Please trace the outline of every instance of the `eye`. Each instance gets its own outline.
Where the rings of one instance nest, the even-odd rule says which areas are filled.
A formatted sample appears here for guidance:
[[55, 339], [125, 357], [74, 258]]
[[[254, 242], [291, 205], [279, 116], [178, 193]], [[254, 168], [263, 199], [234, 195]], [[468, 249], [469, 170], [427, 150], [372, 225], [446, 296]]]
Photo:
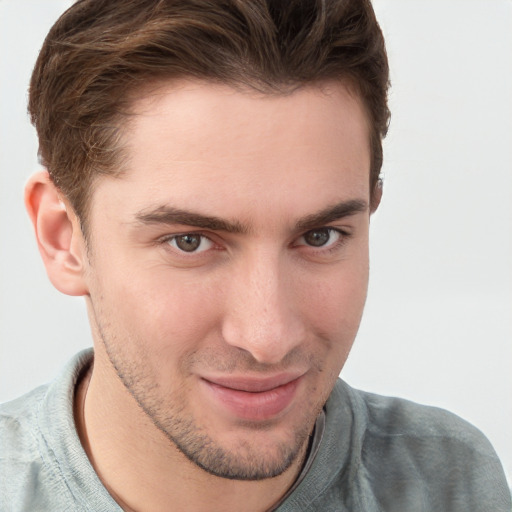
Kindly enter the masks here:
[[166, 242], [174, 248], [182, 252], [191, 253], [197, 253], [205, 251], [209, 249], [213, 246], [213, 242], [210, 239], [203, 235], [194, 233], [187, 233], [173, 236], [167, 239]]
[[331, 228], [317, 228], [319, 229], [310, 230], [300, 237], [298, 245], [306, 245], [312, 247], [328, 247], [332, 245], [337, 243], [340, 239], [342, 235], [338, 230]]

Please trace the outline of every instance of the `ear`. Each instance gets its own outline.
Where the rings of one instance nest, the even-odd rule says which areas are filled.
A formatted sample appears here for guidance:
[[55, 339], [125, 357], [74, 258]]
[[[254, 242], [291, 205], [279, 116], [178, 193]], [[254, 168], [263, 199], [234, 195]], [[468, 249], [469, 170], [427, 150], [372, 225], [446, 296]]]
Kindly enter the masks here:
[[79, 220], [70, 205], [66, 205], [58, 190], [50, 179], [47, 171], [40, 171], [31, 177], [25, 187], [25, 205], [34, 227], [39, 250], [49, 278], [53, 285], [63, 293], [74, 296], [87, 295], [88, 291], [84, 277], [87, 260], [86, 245], [80, 226]]
[[379, 178], [376, 183], [373, 190], [371, 195], [370, 208], [370, 214], [373, 214], [377, 209], [380, 204], [382, 198], [383, 192], [383, 184], [382, 179]]

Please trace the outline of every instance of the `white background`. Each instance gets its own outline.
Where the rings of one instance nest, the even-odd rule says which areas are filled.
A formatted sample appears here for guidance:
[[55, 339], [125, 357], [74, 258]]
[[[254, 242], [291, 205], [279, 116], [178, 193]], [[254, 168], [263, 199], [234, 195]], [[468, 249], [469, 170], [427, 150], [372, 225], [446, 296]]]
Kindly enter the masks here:
[[[400, 396], [450, 409], [478, 426], [491, 439], [503, 462], [510, 482], [512, 470], [512, 247], [512, 2], [508, 0], [375, 0], [374, 4], [387, 41], [392, 73], [391, 107], [393, 116], [389, 135], [385, 145], [385, 192], [382, 206], [372, 220], [372, 268], [368, 304], [357, 341], [342, 375], [353, 386], [380, 393]], [[70, 1], [60, 0], [0, 0], [0, 401], [10, 399], [54, 377], [71, 355], [91, 343], [83, 300], [59, 295], [47, 280], [23, 206], [22, 189], [27, 177], [38, 168], [36, 136], [26, 116], [27, 85], [35, 58], [48, 29]]]

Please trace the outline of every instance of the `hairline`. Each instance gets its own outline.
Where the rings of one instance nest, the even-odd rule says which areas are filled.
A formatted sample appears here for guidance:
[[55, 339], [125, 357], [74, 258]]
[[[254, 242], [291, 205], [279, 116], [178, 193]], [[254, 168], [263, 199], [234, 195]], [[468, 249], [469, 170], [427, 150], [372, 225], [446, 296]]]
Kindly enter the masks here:
[[363, 110], [368, 140], [368, 149], [370, 157], [370, 166], [368, 179], [370, 188], [370, 204], [374, 193], [371, 186], [372, 182], [372, 160], [373, 156], [371, 112], [358, 87], [357, 80], [348, 74], [335, 78], [323, 78], [301, 82], [295, 81], [288, 84], [268, 84], [264, 87], [258, 87], [258, 83], [252, 83], [235, 79], [214, 79], [206, 77], [197, 77], [190, 75], [156, 77], [148, 83], [131, 87], [125, 93], [125, 110], [112, 120], [118, 133], [118, 140], [116, 145], [113, 149], [117, 154], [117, 172], [103, 172], [99, 169], [92, 171], [85, 198], [83, 211], [79, 213], [74, 210], [79, 222], [84, 238], [88, 241], [90, 213], [95, 189], [98, 182], [103, 178], [121, 179], [123, 175], [130, 171], [129, 162], [130, 162], [129, 147], [124, 141], [126, 133], [130, 130], [130, 124], [136, 120], [142, 113], [136, 110], [138, 105], [152, 97], [168, 91], [175, 83], [178, 87], [182, 84], [202, 84], [230, 88], [237, 92], [249, 95], [253, 94], [262, 98], [269, 97], [279, 98], [289, 96], [299, 91], [307, 89], [316, 89], [326, 94], [329, 86], [335, 85], [344, 87], [351, 97], [358, 101]]

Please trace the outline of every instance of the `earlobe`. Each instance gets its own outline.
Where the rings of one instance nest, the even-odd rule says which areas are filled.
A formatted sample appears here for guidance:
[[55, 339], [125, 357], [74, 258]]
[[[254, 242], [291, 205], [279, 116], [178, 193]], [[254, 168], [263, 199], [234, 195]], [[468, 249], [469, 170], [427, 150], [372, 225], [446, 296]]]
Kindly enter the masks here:
[[56, 288], [63, 293], [76, 296], [89, 294], [85, 281], [86, 247], [78, 219], [70, 206], [65, 204], [60, 195], [58, 190], [50, 179], [47, 171], [40, 171], [32, 176], [27, 183], [25, 189], [25, 205], [34, 227], [38, 245], [49, 279]]

